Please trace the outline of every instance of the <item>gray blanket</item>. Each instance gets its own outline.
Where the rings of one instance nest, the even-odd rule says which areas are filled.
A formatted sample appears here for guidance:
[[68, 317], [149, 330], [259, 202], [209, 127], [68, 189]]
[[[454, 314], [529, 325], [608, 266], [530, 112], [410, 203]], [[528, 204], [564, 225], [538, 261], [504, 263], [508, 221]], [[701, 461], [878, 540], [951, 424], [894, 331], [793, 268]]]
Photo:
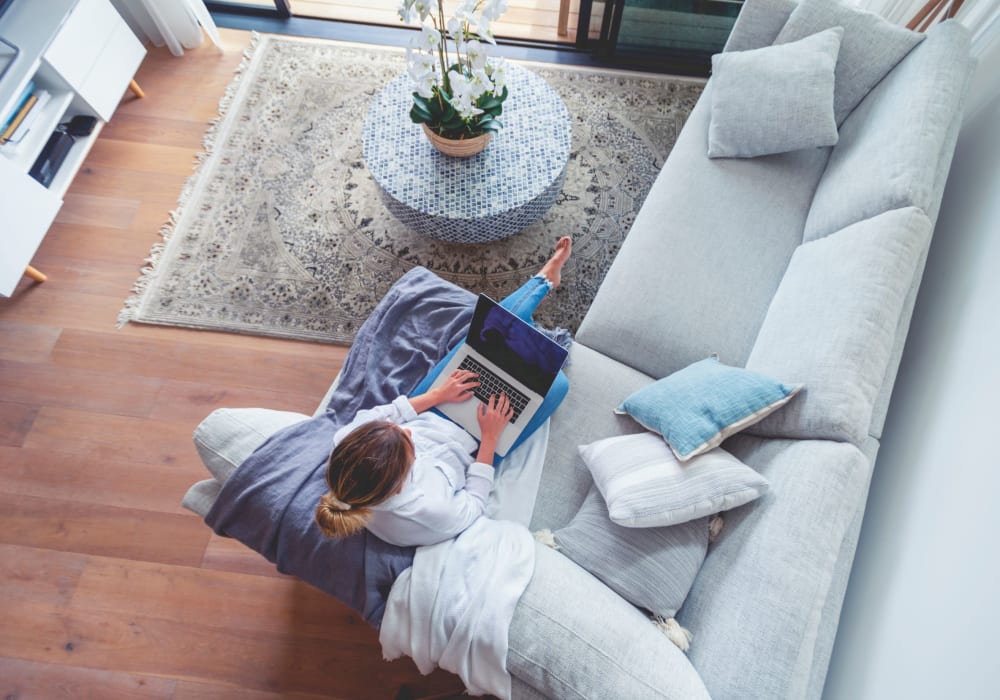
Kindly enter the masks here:
[[345, 539], [326, 539], [314, 522], [314, 509], [326, 489], [325, 470], [335, 432], [363, 409], [391, 402], [397, 395], [409, 393], [441, 357], [466, 335], [476, 296], [419, 267], [405, 274], [390, 290], [359, 331], [343, 367], [340, 381], [324, 414], [292, 426], [274, 435], [247, 459], [226, 482], [205, 521], [217, 534], [232, 537], [265, 556], [279, 571], [296, 576], [359, 611], [372, 626], [379, 627], [388, 593], [398, 574], [410, 566], [415, 550], [389, 545], [366, 531]]

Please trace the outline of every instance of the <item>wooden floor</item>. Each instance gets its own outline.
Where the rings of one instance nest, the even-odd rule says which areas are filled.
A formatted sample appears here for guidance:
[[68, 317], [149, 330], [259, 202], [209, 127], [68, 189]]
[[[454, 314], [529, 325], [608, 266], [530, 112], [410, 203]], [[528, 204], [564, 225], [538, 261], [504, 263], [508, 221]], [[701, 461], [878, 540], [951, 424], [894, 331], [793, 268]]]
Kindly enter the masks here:
[[224, 29], [225, 52], [208, 45], [179, 59], [153, 48], [137, 75], [146, 99], [126, 98], [102, 134], [68, 194], [63, 209], [33, 262], [50, 277], [44, 285], [25, 281], [0, 306], [0, 697], [24, 699], [207, 698], [395, 698], [404, 687], [418, 696], [456, 688], [456, 678], [441, 671], [423, 678], [409, 660], [383, 662], [376, 633], [349, 609], [305, 584], [277, 574], [266, 560], [241, 545], [213, 535], [201, 520], [179, 506], [188, 485], [207, 476], [191, 444], [192, 429], [215, 407], [260, 406], [311, 413], [344, 359], [344, 347], [131, 324], [116, 331], [116, 317], [192, 166], [203, 134], [250, 38], [247, 33]]
[[[496, 36], [511, 39], [529, 40], [571, 44], [575, 42], [579, 11], [579, 0], [569, 0], [567, 7], [566, 34], [560, 34], [558, 30], [561, 0], [510, 0], [507, 10], [496, 23], [494, 29]], [[398, 26], [403, 26], [397, 14], [398, 0], [291, 0], [290, 7], [294, 15]], [[457, 2], [449, 0], [445, 2], [446, 17]], [[601, 5], [595, 11], [595, 26], [599, 28]]]

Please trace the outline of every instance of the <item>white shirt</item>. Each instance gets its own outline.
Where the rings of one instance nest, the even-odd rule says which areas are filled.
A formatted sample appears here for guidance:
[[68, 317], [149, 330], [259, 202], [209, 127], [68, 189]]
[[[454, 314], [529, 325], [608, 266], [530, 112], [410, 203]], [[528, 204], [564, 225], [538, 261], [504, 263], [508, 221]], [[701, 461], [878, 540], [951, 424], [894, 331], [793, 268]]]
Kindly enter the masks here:
[[339, 430], [334, 437], [335, 445], [360, 425], [377, 420], [384, 420], [409, 428], [414, 445], [415, 460], [401, 492], [372, 508], [373, 514], [367, 528], [384, 541], [400, 546], [414, 546], [436, 544], [462, 532], [484, 513], [494, 477], [493, 466], [473, 461], [472, 453], [478, 449], [478, 442], [458, 425], [430, 411], [418, 415], [406, 396], [399, 396], [390, 404], [359, 412], [352, 422]]

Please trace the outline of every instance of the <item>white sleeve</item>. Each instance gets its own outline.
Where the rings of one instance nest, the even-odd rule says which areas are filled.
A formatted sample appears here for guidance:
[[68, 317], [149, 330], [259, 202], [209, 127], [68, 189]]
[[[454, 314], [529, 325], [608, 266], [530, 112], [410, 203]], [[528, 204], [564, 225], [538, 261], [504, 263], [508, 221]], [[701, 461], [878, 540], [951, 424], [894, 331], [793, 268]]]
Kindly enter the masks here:
[[448, 512], [439, 514], [438, 522], [427, 524], [439, 533], [443, 540], [457, 535], [465, 530], [477, 519], [485, 513], [494, 477], [494, 470], [492, 466], [477, 462], [469, 466], [465, 488], [455, 493], [448, 506]]
[[374, 421], [387, 421], [397, 424], [404, 424], [415, 419], [418, 415], [406, 395], [401, 395], [388, 404], [360, 411], [351, 422], [338, 430], [334, 437], [334, 444], [338, 444], [347, 435], [359, 426]]

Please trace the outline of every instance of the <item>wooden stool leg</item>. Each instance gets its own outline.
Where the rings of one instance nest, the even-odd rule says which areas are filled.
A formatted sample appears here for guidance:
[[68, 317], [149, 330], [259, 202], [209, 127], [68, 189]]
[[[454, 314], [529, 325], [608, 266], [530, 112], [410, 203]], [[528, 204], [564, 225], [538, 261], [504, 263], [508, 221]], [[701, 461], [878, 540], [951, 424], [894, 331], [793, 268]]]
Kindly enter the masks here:
[[47, 281], [47, 276], [39, 271], [30, 265], [25, 268], [25, 275], [34, 280], [38, 282], [43, 282]]
[[137, 98], [142, 98], [145, 96], [143, 91], [136, 81], [133, 79], [129, 85], [129, 89], [135, 94]]

